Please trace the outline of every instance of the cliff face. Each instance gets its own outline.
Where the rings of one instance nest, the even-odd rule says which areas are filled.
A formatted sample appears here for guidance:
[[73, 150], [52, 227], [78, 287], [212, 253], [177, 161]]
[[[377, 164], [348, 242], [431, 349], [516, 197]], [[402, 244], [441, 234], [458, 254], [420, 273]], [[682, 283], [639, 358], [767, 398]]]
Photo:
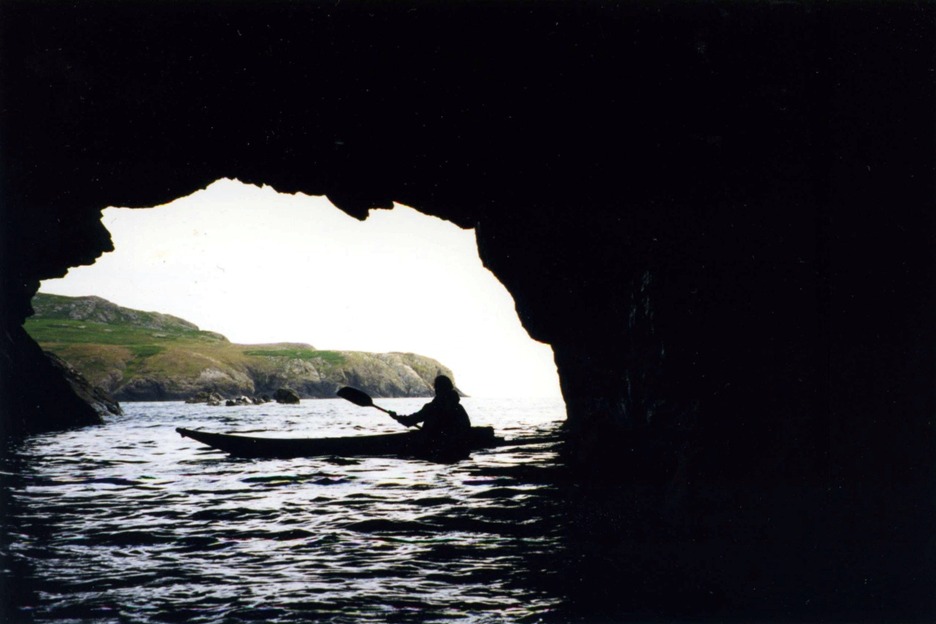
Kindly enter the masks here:
[[[932, 563], [923, 530], [933, 515], [934, 323], [932, 5], [927, 3], [475, 3], [135, 2], [39, 3], [11, 0], [0, 4], [0, 76], [5, 96], [2, 116], [3, 298], [2, 371], [5, 425], [20, 432], [61, 425], [51, 381], [39, 388], [21, 377], [37, 351], [20, 328], [39, 281], [93, 260], [111, 245], [98, 219], [102, 206], [157, 206], [225, 177], [326, 196], [359, 219], [394, 200], [476, 230], [482, 260], [510, 290], [527, 331], [554, 347], [576, 455], [611, 478], [634, 478], [621, 448], [667, 448], [683, 438], [691, 451], [643, 463], [685, 483], [722, 482], [734, 492], [787, 488], [789, 504], [758, 512], [766, 535], [805, 539], [801, 517], [823, 526], [855, 521], [848, 543], [874, 546], [860, 555], [842, 545], [809, 546], [812, 568], [838, 571], [822, 601], [794, 592], [799, 604], [845, 605], [864, 617], [887, 604], [916, 617], [931, 598]], [[795, 513], [806, 490], [817, 493], [817, 509]], [[892, 585], [869, 592], [860, 579], [894, 579]]]
[[201, 330], [191, 322], [165, 314], [127, 309], [97, 297], [66, 297], [39, 293], [32, 300], [35, 315], [26, 322], [26, 329], [42, 347], [66, 360], [94, 385], [121, 401], [185, 400], [199, 393], [218, 393], [224, 396], [273, 394], [278, 388], [289, 387], [305, 398], [333, 397], [340, 386], [353, 385], [371, 394], [384, 397], [431, 396], [434, 377], [442, 373], [454, 379], [452, 371], [433, 359], [414, 354], [375, 354], [356, 352], [318, 350], [307, 344], [289, 343], [254, 345], [233, 344], [220, 334]]

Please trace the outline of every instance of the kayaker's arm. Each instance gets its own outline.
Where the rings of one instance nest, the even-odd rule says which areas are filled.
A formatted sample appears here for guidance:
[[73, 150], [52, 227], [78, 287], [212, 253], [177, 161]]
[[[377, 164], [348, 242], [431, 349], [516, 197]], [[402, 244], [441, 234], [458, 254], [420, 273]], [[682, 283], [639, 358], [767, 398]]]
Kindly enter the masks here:
[[419, 411], [411, 415], [399, 415], [392, 411], [388, 414], [395, 420], [407, 427], [411, 427], [416, 426], [427, 417], [423, 414], [424, 409]]
[[395, 412], [390, 412], [390, 418], [391, 418], [399, 423], [408, 427], [412, 427], [416, 425], [419, 421], [417, 419], [418, 414], [414, 414], [410, 416], [401, 416]]

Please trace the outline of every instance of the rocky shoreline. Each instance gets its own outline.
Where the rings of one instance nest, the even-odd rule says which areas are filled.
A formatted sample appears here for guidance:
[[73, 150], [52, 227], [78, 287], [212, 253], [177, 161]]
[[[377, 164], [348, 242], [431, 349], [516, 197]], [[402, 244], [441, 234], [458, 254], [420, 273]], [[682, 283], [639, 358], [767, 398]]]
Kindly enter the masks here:
[[[438, 373], [452, 377], [452, 371], [433, 358], [411, 353], [380, 353], [322, 350], [306, 343], [236, 344], [216, 332], [204, 331], [188, 321], [165, 314], [124, 308], [98, 297], [68, 297], [38, 293], [32, 302], [36, 314], [26, 322], [26, 329], [43, 349], [87, 379], [88, 387], [107, 394], [116, 402], [187, 401], [244, 404], [258, 404], [265, 397], [287, 403], [309, 398], [333, 398], [339, 388], [350, 384], [376, 397], [423, 397], [432, 395], [432, 381]], [[107, 401], [99, 401], [101, 415], [108, 413]]]
[[292, 388], [280, 388], [273, 395], [265, 394], [253, 396], [242, 395], [230, 398], [226, 398], [216, 392], [208, 392], [202, 391], [184, 401], [188, 404], [206, 404], [212, 406], [222, 406], [261, 405], [273, 402], [284, 404], [298, 404], [302, 398]]

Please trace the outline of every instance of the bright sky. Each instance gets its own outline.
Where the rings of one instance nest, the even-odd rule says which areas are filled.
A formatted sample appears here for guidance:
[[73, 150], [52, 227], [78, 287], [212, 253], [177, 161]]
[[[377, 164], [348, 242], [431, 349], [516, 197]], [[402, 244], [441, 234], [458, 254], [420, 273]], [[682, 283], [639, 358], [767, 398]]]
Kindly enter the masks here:
[[128, 308], [168, 313], [193, 322], [203, 329], [222, 333], [235, 343], [306, 342], [320, 349], [384, 352], [413, 352], [434, 358], [453, 370], [456, 384], [467, 394], [480, 397], [560, 397], [560, 392], [551, 347], [531, 340], [518, 320], [511, 296], [479, 259], [473, 232], [398, 204], [392, 211], [376, 210], [364, 223], [351, 218], [322, 197], [284, 194], [230, 180], [220, 180], [202, 191], [154, 209], [107, 208], [102, 221], [112, 235], [116, 250], [100, 258], [93, 266], [71, 269], [65, 278], [42, 282], [41, 292], [73, 296], [96, 295]]

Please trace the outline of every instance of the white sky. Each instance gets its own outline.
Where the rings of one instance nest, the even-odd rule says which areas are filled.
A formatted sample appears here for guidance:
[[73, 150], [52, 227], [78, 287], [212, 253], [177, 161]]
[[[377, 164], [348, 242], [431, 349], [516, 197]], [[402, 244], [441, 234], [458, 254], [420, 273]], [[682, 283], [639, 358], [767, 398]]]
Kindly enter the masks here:
[[469, 395], [483, 397], [559, 397], [560, 393], [551, 347], [531, 340], [518, 320], [511, 296], [478, 257], [474, 232], [398, 204], [392, 211], [376, 210], [362, 223], [337, 210], [325, 197], [283, 194], [230, 180], [220, 180], [202, 191], [154, 209], [107, 208], [102, 221], [112, 235], [116, 250], [100, 258], [93, 266], [71, 269], [65, 278], [42, 282], [41, 292], [73, 296], [96, 295], [128, 308], [168, 313], [193, 322], [202, 329], [220, 332], [236, 343], [306, 342], [323, 349], [381, 352], [412, 352], [435, 358], [453, 370], [457, 386]]

